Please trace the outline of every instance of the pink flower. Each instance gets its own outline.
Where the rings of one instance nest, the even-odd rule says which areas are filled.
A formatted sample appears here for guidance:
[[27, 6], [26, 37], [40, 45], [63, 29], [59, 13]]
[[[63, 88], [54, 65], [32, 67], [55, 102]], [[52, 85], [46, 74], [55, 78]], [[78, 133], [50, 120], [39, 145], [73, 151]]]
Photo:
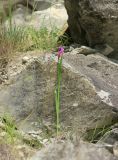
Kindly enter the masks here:
[[57, 56], [58, 54], [58, 59], [62, 56], [64, 52], [64, 48], [63, 47], [59, 47], [58, 52]]

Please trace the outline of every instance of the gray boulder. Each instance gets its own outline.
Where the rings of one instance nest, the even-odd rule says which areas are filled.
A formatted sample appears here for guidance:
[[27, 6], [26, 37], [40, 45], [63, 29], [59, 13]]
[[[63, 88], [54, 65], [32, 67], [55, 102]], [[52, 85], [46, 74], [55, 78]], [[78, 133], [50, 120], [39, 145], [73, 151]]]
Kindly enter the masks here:
[[79, 142], [79, 144], [76, 144], [76, 145], [70, 142], [59, 143], [54, 142], [45, 148], [35, 154], [30, 160], [62, 160], [117, 160], [117, 157], [115, 157], [111, 154], [105, 149], [93, 144], [83, 142]]
[[89, 45], [89, 46], [98, 48], [98, 46], [107, 44], [111, 47], [116, 51], [118, 51], [118, 44], [117, 46], [118, 40], [118, 5], [117, 0], [65, 0], [65, 6], [67, 10], [69, 18], [68, 21], [69, 26], [72, 38], [73, 38], [74, 42], [80, 43], [85, 45]]
[[[83, 132], [87, 129], [92, 129], [98, 127], [103, 127], [107, 125], [110, 125], [118, 121], [118, 65], [112, 62], [106, 58], [102, 56], [98, 55], [91, 55], [85, 56], [81, 54], [74, 54], [68, 53], [64, 55], [63, 68], [61, 88], [61, 111], [60, 115], [62, 125], [69, 127], [74, 132], [79, 131]], [[7, 112], [12, 114], [20, 124], [24, 125], [26, 123], [20, 123], [23, 121], [27, 123], [25, 130], [29, 128], [34, 127], [33, 122], [39, 122], [39, 119], [43, 119], [48, 122], [55, 123], [55, 108], [54, 93], [56, 81], [56, 63], [53, 61], [48, 61], [48, 55], [45, 56], [40, 56], [36, 58], [32, 58], [24, 65], [20, 58], [15, 59], [15, 63], [8, 65], [8, 79], [5, 83], [1, 85], [0, 90], [0, 114]]]
[[[66, 10], [63, 4], [61, 3], [50, 5], [52, 4], [48, 2], [42, 1], [38, 1], [38, 3], [37, 5], [33, 7], [37, 7], [37, 9], [31, 7], [27, 8], [27, 6], [21, 3], [16, 4], [15, 7], [15, 8], [12, 13], [12, 17], [11, 19], [13, 28], [14, 27], [19, 27], [17, 26], [24, 27], [32, 27], [36, 29], [40, 29], [40, 27], [46, 27], [47, 29], [51, 29], [55, 28], [62, 29], [67, 22], [67, 18], [68, 18]], [[5, 26], [5, 28], [9, 27], [9, 19], [3, 23], [3, 26]], [[47, 3], [49, 3], [50, 4], [48, 7], [48, 5], [46, 6]], [[37, 6], [39, 3], [39, 7]]]

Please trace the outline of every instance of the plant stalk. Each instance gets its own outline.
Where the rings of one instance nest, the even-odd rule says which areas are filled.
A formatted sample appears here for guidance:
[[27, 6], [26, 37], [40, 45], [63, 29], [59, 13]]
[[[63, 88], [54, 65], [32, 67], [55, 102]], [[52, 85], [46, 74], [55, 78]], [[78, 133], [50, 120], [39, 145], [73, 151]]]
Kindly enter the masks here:
[[56, 128], [57, 136], [58, 136], [60, 128], [60, 87], [61, 83], [62, 69], [62, 58], [61, 56], [58, 60], [57, 67], [57, 89], [55, 90], [55, 94], [56, 108]]

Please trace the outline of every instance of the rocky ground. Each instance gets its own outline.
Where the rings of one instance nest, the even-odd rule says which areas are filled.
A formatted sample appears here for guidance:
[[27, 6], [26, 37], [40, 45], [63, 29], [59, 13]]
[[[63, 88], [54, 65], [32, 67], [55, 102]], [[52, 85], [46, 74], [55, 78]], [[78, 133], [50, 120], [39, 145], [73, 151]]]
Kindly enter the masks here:
[[[28, 8], [28, 12], [26, 12], [27, 4], [26, 2], [21, 0], [17, 4], [13, 4], [13, 9], [12, 26], [19, 26], [23, 27], [32, 26], [36, 29], [42, 27], [42, 20], [46, 17], [45, 25], [50, 29], [50, 17], [53, 24], [56, 24], [61, 30], [69, 17], [69, 24], [72, 37], [75, 42], [79, 40], [79, 44], [75, 43], [65, 46], [65, 52], [63, 56], [61, 92], [61, 129], [60, 134], [56, 137], [55, 122], [55, 106], [54, 93], [56, 81], [57, 61], [56, 51], [51, 52], [31, 51], [19, 52], [15, 54], [11, 58], [6, 57], [1, 59], [0, 68], [0, 140], [0, 156], [1, 160], [79, 160], [118, 160], [118, 62], [113, 55], [113, 59], [106, 57], [112, 53], [117, 55], [117, 49], [116, 45], [117, 41], [117, 23], [115, 23], [113, 33], [116, 33], [114, 41], [109, 40], [105, 33], [111, 33], [111, 30], [108, 24], [112, 21], [112, 19], [104, 21], [108, 30], [101, 35], [98, 31], [100, 26], [104, 28], [104, 25], [92, 26], [92, 24], [97, 25], [101, 17], [97, 14], [102, 12], [100, 2], [97, 2], [98, 6], [90, 3], [94, 9], [91, 16], [97, 15], [91, 19], [87, 19], [91, 8], [86, 9], [86, 0], [82, 1], [78, 1], [81, 5], [78, 6], [75, 1], [65, 0], [65, 4], [68, 12], [68, 16], [63, 4], [59, 2], [55, 5], [52, 5], [52, 1], [38, 1], [34, 10], [34, 1], [29, 1]], [[79, 7], [79, 16], [80, 20], [72, 19], [78, 8], [74, 10], [70, 7], [71, 5]], [[4, 27], [8, 27], [8, 20], [1, 22]], [[3, 8], [4, 4], [7, 11], [7, 1], [1, 1]], [[105, 43], [98, 45], [98, 39], [100, 43], [103, 39], [104, 36]], [[104, 18], [109, 18], [105, 15], [109, 10], [106, 9], [104, 13]], [[116, 1], [114, 0], [111, 8], [113, 9]], [[76, 27], [80, 26], [82, 35]], [[84, 42], [80, 39], [75, 39], [78, 37], [84, 38]], [[97, 48], [92, 44], [96, 42]], [[90, 26], [96, 30], [92, 31]], [[84, 43], [87, 39], [87, 45]], [[98, 18], [96, 23], [96, 16]], [[88, 29], [86, 26], [89, 24]], [[97, 33], [94, 38], [95, 33]]]
[[[86, 56], [78, 52], [77, 53], [77, 48], [64, 54], [63, 65], [63, 77], [61, 93], [61, 123], [63, 127], [63, 130], [58, 138], [55, 138], [54, 119], [54, 91], [56, 80], [55, 69], [56, 71], [56, 65], [55, 60], [51, 61], [48, 61], [51, 54], [42, 55], [38, 52], [28, 52], [18, 56], [7, 65], [7, 75], [8, 79], [1, 85], [0, 94], [0, 114], [9, 113], [14, 117], [16, 125], [20, 131], [24, 132], [23, 137], [25, 133], [27, 138], [30, 134], [30, 141], [34, 139], [39, 142], [44, 146], [44, 149], [37, 153], [37, 149], [32, 152], [32, 149], [26, 145], [26, 152], [32, 153], [32, 159], [57, 159], [61, 157], [65, 160], [69, 158], [69, 153], [72, 153], [70, 160], [76, 160], [78, 156], [83, 160], [86, 159], [91, 159], [92, 156], [98, 154], [99, 159], [117, 159], [113, 155], [117, 156], [117, 148], [118, 132], [117, 123], [118, 119], [117, 98], [117, 63], [112, 62], [107, 58], [99, 54], [93, 54]], [[80, 136], [84, 140], [86, 139], [90, 142], [98, 143], [93, 145], [90, 143], [80, 142]], [[78, 144], [71, 142], [65, 142], [69, 139], [74, 139], [76, 136]], [[52, 152], [54, 145], [60, 146]], [[24, 146], [23, 141], [20, 146], [20, 147]], [[48, 137], [44, 134], [49, 132]], [[39, 121], [43, 122], [43, 129], [42, 125]], [[85, 149], [85, 153], [81, 152]], [[111, 78], [115, 76], [115, 79]], [[44, 135], [41, 135], [43, 131]], [[86, 148], [90, 148], [87, 151]], [[79, 152], [77, 152], [79, 148]]]

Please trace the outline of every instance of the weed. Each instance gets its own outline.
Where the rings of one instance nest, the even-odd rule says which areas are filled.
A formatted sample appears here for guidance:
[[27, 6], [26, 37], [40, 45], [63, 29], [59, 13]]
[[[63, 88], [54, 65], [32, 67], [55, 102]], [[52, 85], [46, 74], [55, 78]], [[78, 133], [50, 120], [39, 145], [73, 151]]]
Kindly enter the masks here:
[[16, 138], [18, 138], [19, 135], [18, 135], [16, 126], [13, 119], [10, 115], [6, 114], [2, 117], [2, 121], [4, 125], [4, 130], [6, 133], [5, 137], [7, 142], [11, 144], [13, 144], [15, 142]]
[[18, 51], [22, 51], [26, 49], [24, 48], [28, 45], [26, 43], [27, 35], [23, 29], [19, 27], [15, 27], [11, 28], [3, 29], [0, 31], [0, 56], [3, 55], [1, 56], [6, 56], [6, 54], [13, 53]]
[[[51, 30], [49, 31], [46, 27], [42, 27], [38, 30], [35, 29], [31, 27], [30, 28], [12, 27], [13, 28], [2, 29], [0, 32], [0, 56], [3, 55], [5, 56], [7, 54], [11, 56], [11, 54], [18, 52], [26, 51], [31, 50], [37, 50], [41, 51], [48, 52], [55, 49], [56, 48], [61, 44], [62, 44], [61, 41], [58, 41], [59, 35], [59, 30], [55, 27]], [[63, 45], [65, 43], [64, 41]]]
[[43, 145], [42, 144], [37, 138], [27, 139], [29, 138], [23, 138], [23, 142], [31, 147], [32, 147], [36, 149], [42, 148]]
[[56, 28], [50, 31], [45, 27], [42, 27], [38, 30], [33, 29], [35, 28], [28, 28], [27, 31], [28, 35], [29, 35], [32, 42], [32, 47], [31, 45], [32, 50], [39, 49], [37, 50], [44, 51], [49, 51], [56, 47], [57, 47], [58, 33], [58, 29], [56, 29]]
[[94, 143], [98, 142], [101, 138], [102, 136], [103, 138], [103, 136], [106, 132], [110, 131], [110, 126], [104, 126], [101, 128], [97, 128], [97, 127], [94, 129], [90, 129], [92, 130], [87, 131], [85, 138], [86, 140], [92, 143]]

